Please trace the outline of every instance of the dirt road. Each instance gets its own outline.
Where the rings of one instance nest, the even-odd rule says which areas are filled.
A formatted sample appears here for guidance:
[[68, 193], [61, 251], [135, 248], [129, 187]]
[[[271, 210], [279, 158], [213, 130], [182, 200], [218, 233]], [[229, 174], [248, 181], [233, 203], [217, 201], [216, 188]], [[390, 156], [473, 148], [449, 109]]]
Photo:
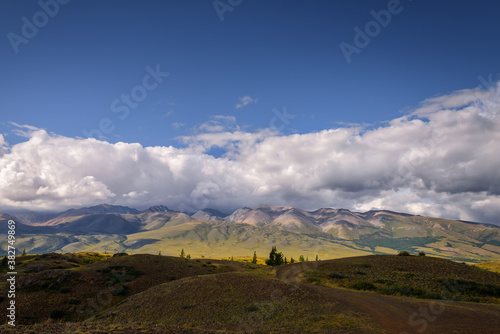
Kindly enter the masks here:
[[380, 295], [368, 292], [361, 292], [320, 286], [297, 281], [297, 276], [304, 272], [315, 268], [319, 265], [328, 261], [298, 263], [279, 267], [277, 271], [277, 277], [290, 283], [299, 285], [301, 289], [308, 289], [316, 292], [334, 301], [344, 304], [354, 311], [368, 315], [385, 330], [387, 334], [405, 334], [409, 333], [428, 334], [434, 333], [449, 334], [455, 333], [486, 334], [500, 333], [500, 306], [496, 305], [446, 301], [435, 301]]

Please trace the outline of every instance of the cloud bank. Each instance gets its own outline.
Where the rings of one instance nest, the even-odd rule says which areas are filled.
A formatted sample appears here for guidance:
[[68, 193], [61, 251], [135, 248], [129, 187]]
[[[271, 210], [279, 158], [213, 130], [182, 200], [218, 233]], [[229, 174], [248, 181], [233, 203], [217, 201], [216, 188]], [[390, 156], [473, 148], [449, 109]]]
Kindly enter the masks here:
[[[1, 135], [0, 142], [3, 153], [0, 157], [0, 209], [4, 211], [21, 209], [38, 210], [61, 210], [73, 207], [93, 205], [105, 202], [142, 208], [162, 203], [172, 208], [187, 211], [211, 207], [229, 211], [242, 206], [252, 206], [262, 203], [290, 205], [305, 209], [332, 207], [364, 211], [372, 209], [386, 209], [417, 214], [500, 224], [500, 156], [498, 147], [500, 142], [500, 88], [488, 90], [465, 90], [426, 100], [412, 113], [390, 121], [380, 127], [369, 129], [344, 127], [312, 133], [285, 136], [270, 130], [246, 132], [235, 126], [229, 127], [213, 122], [199, 128], [195, 135], [181, 138], [186, 147], [144, 147], [136, 143], [110, 143], [93, 139], [70, 138], [48, 133], [41, 129], [27, 128], [28, 140], [10, 147]], [[206, 153], [214, 147], [224, 148], [227, 153], [217, 158]]]

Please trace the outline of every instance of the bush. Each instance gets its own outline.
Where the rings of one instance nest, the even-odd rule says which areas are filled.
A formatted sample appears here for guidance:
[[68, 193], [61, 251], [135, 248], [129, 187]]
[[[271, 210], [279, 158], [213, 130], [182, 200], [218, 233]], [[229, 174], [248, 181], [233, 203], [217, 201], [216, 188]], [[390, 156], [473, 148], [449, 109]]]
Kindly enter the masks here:
[[59, 309], [54, 309], [50, 311], [49, 315], [51, 319], [59, 319], [63, 318], [65, 314], [64, 311], [63, 311]]
[[398, 256], [410, 256], [410, 253], [406, 251], [400, 251], [398, 254]]
[[369, 282], [357, 282], [351, 285], [348, 287], [357, 290], [364, 290], [362, 291], [371, 290], [376, 290], [376, 289], [375, 285]]
[[348, 277], [340, 273], [336, 272], [333, 272], [333, 271], [328, 274], [329, 279], [330, 278], [335, 279], [342, 279]]
[[422, 256], [426, 256], [425, 252], [419, 252], [419, 254], [417, 255]]
[[312, 283], [319, 283], [322, 281], [318, 278], [314, 277], [308, 277], [306, 278], [307, 282]]
[[452, 293], [460, 293], [466, 295], [473, 296], [488, 297], [493, 297], [500, 298], [500, 287], [492, 284], [484, 284], [462, 279], [440, 279], [439, 282], [443, 283], [448, 291]]
[[67, 286], [63, 286], [59, 288], [59, 292], [62, 293], [67, 293], [71, 292], [71, 288]]
[[253, 304], [252, 304], [247, 307], [247, 311], [251, 312], [255, 312], [259, 310], [259, 307], [257, 305]]
[[75, 305], [80, 303], [80, 300], [78, 298], [72, 297], [68, 300], [69, 304]]
[[119, 284], [118, 286], [111, 290], [112, 295], [117, 296], [123, 296], [127, 294], [128, 290], [128, 286], [124, 284]]
[[385, 293], [383, 294], [393, 295], [410, 296], [424, 298], [426, 297], [426, 292], [423, 290], [419, 288], [414, 288], [410, 286], [406, 285], [392, 285], [390, 286], [384, 287], [380, 289], [380, 292]]

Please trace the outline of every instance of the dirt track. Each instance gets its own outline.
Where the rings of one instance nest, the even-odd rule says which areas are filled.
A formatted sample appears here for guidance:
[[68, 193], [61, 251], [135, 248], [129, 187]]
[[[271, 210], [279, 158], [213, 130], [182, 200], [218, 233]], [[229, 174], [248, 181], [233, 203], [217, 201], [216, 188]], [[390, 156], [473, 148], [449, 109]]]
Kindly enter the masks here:
[[432, 301], [409, 298], [380, 295], [373, 293], [352, 291], [315, 285], [297, 281], [297, 276], [304, 272], [316, 268], [319, 264], [329, 262], [327, 261], [298, 263], [279, 267], [277, 271], [277, 277], [290, 283], [299, 285], [301, 289], [308, 289], [349, 307], [354, 311], [368, 315], [388, 334], [422, 333], [427, 334], [434, 333], [449, 334], [453, 333], [488, 334], [500, 333], [500, 306], [496, 305], [445, 301]]

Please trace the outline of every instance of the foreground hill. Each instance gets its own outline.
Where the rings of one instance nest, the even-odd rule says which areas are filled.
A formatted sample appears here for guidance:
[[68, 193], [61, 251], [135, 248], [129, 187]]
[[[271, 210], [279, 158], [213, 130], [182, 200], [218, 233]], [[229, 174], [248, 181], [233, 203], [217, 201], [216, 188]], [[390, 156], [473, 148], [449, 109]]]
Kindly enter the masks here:
[[[18, 315], [17, 332], [54, 333], [70, 332], [81, 333], [354, 333], [421, 333], [493, 333], [500, 325], [500, 306], [495, 294], [500, 287], [500, 274], [446, 260], [427, 257], [371, 256], [297, 263], [276, 268], [232, 261], [201, 259], [192, 260], [154, 255], [110, 256], [96, 253], [52, 254], [37, 256], [18, 256], [19, 285], [16, 300]], [[332, 271], [350, 279], [363, 276], [366, 282], [392, 279], [396, 285], [405, 279], [410, 286], [421, 277], [425, 287], [433, 288], [435, 280], [463, 279], [470, 282], [466, 287], [490, 284], [490, 290], [476, 290], [483, 295], [473, 303], [457, 302], [466, 290], [453, 290], [453, 294], [440, 301], [404, 297], [403, 293], [393, 296], [322, 286], [331, 276]], [[0, 308], [6, 309], [7, 304], [5, 283], [0, 284]], [[11, 328], [3, 326], [2, 332], [11, 332]], [[3, 274], [0, 281], [6, 282]]]
[[[255, 250], [260, 254], [266, 254], [272, 245], [278, 245], [285, 254], [296, 259], [300, 256], [326, 258], [376, 254], [394, 254], [403, 250], [415, 254], [420, 252], [445, 258], [468, 262], [479, 262], [494, 261], [500, 258], [500, 227], [446, 219], [417, 216], [387, 211], [352, 212], [348, 210], [325, 208], [310, 212], [287, 206], [260, 205], [254, 208], [242, 208], [225, 217], [222, 212], [212, 209], [206, 209], [190, 214], [173, 211], [164, 206], [157, 206], [141, 211], [125, 207], [103, 205], [94, 207], [66, 211], [60, 214], [55, 214], [47, 221], [29, 221], [30, 225], [24, 224], [24, 220], [9, 216], [0, 216], [0, 225], [6, 225], [7, 219], [14, 218], [18, 224], [17, 247], [31, 253], [94, 251], [103, 252], [129, 252], [177, 255], [183, 248], [192, 255], [225, 258], [235, 256], [251, 256]], [[5, 250], [7, 246], [6, 239], [0, 239], [0, 246]], [[37, 219], [47, 218], [47, 215], [39, 215]], [[1, 232], [6, 233], [6, 227]]]
[[334, 287], [348, 288], [357, 290], [370, 291], [388, 295], [412, 296], [417, 298], [484, 302], [500, 304], [500, 274], [495, 272], [481, 269], [477, 267], [442, 259], [423, 256], [396, 256], [385, 255], [381, 256], [373, 256], [346, 258], [320, 262], [316, 268], [305, 273], [302, 279], [308, 282]]
[[[68, 321], [82, 320], [95, 315], [123, 300], [128, 296], [144, 291], [156, 285], [186, 277], [226, 272], [233, 270], [230, 266], [210, 264], [200, 261], [190, 261], [185, 259], [152, 255], [128, 255], [111, 257], [95, 253], [65, 254], [50, 253], [38, 256], [20, 256], [17, 260], [17, 286], [16, 307], [20, 310], [18, 314], [18, 322], [26, 324], [41, 322], [49, 318], [51, 311], [57, 310], [61, 313], [59, 318]], [[1, 307], [7, 307], [6, 283], [0, 284]]]

